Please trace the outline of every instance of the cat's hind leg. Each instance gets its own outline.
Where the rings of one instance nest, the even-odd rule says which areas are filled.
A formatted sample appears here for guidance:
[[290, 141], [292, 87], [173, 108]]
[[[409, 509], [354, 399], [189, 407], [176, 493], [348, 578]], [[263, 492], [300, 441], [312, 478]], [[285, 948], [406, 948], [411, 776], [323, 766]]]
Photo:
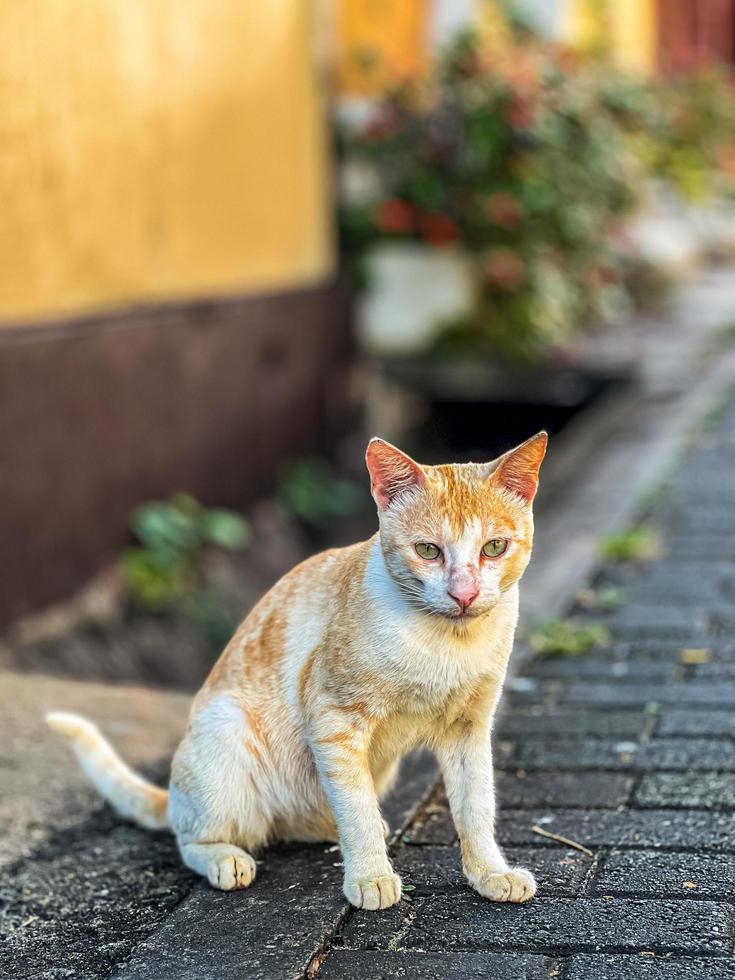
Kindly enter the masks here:
[[184, 862], [187, 866], [207, 879], [213, 887], [228, 891], [247, 888], [255, 878], [256, 866], [250, 852], [256, 852], [272, 835], [273, 816], [268, 788], [270, 781], [269, 758], [255, 743], [243, 703], [226, 691], [210, 699], [191, 717], [189, 728], [173, 760], [169, 796], [169, 817]]
[[181, 855], [186, 865], [199, 874], [205, 877], [214, 888], [227, 891], [239, 890], [249, 887], [256, 875], [256, 863], [252, 856], [242, 848], [229, 843], [209, 842], [203, 843], [194, 842], [181, 845]]

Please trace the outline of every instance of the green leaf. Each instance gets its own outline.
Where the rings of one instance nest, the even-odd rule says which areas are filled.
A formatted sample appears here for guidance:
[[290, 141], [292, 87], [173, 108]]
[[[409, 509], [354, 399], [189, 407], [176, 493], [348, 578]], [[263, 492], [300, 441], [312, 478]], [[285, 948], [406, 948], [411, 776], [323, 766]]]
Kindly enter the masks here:
[[252, 535], [249, 523], [240, 515], [233, 511], [222, 508], [209, 508], [201, 515], [200, 524], [202, 536], [211, 543], [229, 550], [241, 550], [249, 545]]
[[598, 624], [585, 625], [563, 620], [552, 620], [538, 627], [529, 638], [530, 646], [538, 656], [578, 656], [586, 653], [597, 647], [606, 647], [610, 642], [610, 634], [605, 626]]
[[140, 542], [148, 548], [159, 549], [172, 549], [183, 552], [196, 547], [199, 542], [199, 536], [194, 518], [184, 512], [172, 502], [153, 502], [137, 507], [132, 516], [131, 529]]
[[121, 573], [129, 594], [133, 601], [146, 608], [159, 609], [170, 607], [193, 588], [193, 580], [189, 571], [181, 562], [171, 562], [167, 564], [168, 557], [159, 552], [151, 552], [143, 548], [130, 549], [123, 554], [120, 564]]

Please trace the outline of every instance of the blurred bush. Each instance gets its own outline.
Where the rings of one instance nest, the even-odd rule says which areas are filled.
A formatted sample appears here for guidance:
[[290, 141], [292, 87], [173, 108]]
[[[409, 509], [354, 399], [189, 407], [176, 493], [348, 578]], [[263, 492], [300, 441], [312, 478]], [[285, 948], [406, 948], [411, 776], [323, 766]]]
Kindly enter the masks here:
[[691, 74], [654, 81], [648, 87], [649, 94], [655, 105], [650, 127], [644, 132], [642, 150], [651, 173], [669, 183], [686, 198], [700, 200], [713, 195], [732, 195], [735, 191], [735, 91], [730, 73], [723, 66], [711, 65]]
[[611, 640], [609, 632], [605, 626], [598, 624], [583, 624], [568, 620], [551, 620], [535, 629], [529, 637], [529, 644], [536, 655], [544, 657], [570, 657], [583, 655], [597, 648], [603, 648], [609, 645]]
[[154, 501], [137, 507], [131, 518], [131, 529], [140, 546], [126, 550], [121, 559], [120, 568], [127, 595], [135, 606], [159, 612], [180, 611], [200, 624], [215, 647], [226, 641], [232, 633], [233, 624], [222, 600], [207, 581], [206, 558], [212, 547], [232, 551], [244, 549], [250, 542], [251, 534], [248, 522], [236, 512], [220, 508], [206, 508], [189, 495], [176, 493], [169, 501]]
[[716, 187], [715, 173], [735, 170], [732, 87], [714, 69], [691, 78], [650, 82], [620, 74], [602, 59], [589, 57], [521, 31], [500, 50], [487, 50], [479, 34], [469, 32], [454, 41], [430, 74], [387, 94], [363, 125], [340, 125], [338, 135], [342, 164], [341, 236], [344, 259], [358, 281], [364, 282], [365, 258], [383, 242], [422, 243], [426, 249], [454, 248], [471, 264], [475, 296], [470, 313], [445, 322], [435, 345], [440, 352], [488, 350], [509, 360], [532, 361], [567, 342], [588, 324], [612, 319], [630, 309], [632, 299], [625, 280], [629, 261], [618, 233], [645, 193], [647, 177], [660, 177], [691, 197]]

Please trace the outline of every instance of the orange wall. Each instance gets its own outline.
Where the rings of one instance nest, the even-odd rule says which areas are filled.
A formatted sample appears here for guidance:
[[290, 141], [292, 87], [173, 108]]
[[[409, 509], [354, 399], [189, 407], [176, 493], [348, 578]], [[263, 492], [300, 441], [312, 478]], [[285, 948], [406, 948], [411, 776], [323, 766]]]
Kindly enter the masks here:
[[9, 322], [167, 298], [287, 288], [320, 280], [332, 270], [324, 120], [313, 67], [309, 0], [219, 0], [214, 4], [183, 0], [3, 0], [0, 13], [0, 321]]
[[428, 7], [426, 0], [334, 0], [337, 4], [338, 70], [340, 89], [345, 95], [358, 95], [373, 94], [382, 90], [388, 85], [420, 71], [427, 53]]

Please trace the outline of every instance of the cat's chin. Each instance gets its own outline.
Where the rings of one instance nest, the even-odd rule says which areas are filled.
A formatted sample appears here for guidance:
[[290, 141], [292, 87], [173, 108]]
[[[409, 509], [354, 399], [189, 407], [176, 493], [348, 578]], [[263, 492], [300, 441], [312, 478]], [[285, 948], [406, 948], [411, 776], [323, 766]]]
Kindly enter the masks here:
[[448, 622], [458, 627], [466, 627], [480, 620], [489, 610], [485, 609], [477, 612], [471, 611], [460, 613], [451, 612], [441, 614]]

